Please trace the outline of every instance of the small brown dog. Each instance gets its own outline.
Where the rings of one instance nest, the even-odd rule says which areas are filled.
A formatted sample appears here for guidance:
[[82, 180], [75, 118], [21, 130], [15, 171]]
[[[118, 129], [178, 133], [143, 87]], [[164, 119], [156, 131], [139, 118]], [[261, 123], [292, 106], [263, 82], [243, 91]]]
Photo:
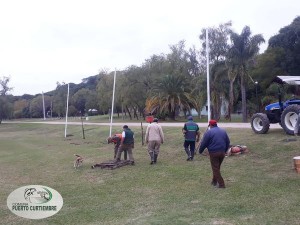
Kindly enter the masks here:
[[83, 157], [79, 156], [81, 155], [74, 154], [74, 155], [76, 158], [74, 162], [74, 168], [76, 169], [82, 165], [83, 161]]

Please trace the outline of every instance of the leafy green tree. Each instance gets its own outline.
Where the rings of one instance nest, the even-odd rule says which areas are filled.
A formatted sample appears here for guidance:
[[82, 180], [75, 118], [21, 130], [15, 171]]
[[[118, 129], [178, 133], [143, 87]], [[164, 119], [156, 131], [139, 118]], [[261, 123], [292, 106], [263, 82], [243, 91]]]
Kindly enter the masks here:
[[300, 16], [297, 16], [291, 24], [279, 30], [279, 34], [275, 35], [269, 39], [269, 45], [268, 49], [279, 48], [281, 48], [284, 52], [285, 56], [280, 65], [285, 72], [290, 75], [299, 75], [300, 73], [300, 20]]
[[12, 104], [7, 97], [8, 96], [2, 96], [1, 94], [0, 99], [0, 125], [3, 119], [11, 119], [13, 115], [12, 113], [13, 111], [13, 106]]
[[[229, 92], [224, 89], [228, 88], [228, 82], [223, 82], [228, 80], [228, 67], [226, 63], [227, 57], [228, 52], [230, 47], [229, 42], [229, 38], [232, 31], [231, 28], [232, 24], [230, 20], [229, 22], [221, 24], [217, 27], [212, 27], [208, 28], [209, 55], [210, 67], [210, 81], [211, 109], [212, 107], [211, 114], [212, 112], [211, 118], [219, 119], [221, 115], [221, 107], [224, 102], [228, 101], [229, 95], [225, 94], [225, 93]], [[201, 52], [202, 56], [202, 63], [205, 64], [206, 62], [206, 30], [202, 28], [201, 34], [199, 37], [202, 42], [202, 46], [203, 48]], [[230, 118], [230, 106], [228, 112]], [[234, 80], [231, 84], [233, 85]]]
[[29, 103], [31, 103], [27, 100], [25, 99], [21, 99], [14, 102], [14, 113], [13, 111], [14, 118], [25, 118], [30, 116], [26, 113], [29, 111]]
[[188, 53], [185, 49], [185, 42], [186, 41], [182, 40], [177, 43], [179, 44], [171, 45], [170, 48], [171, 52], [168, 54], [167, 55], [167, 61], [169, 66], [167, 71], [164, 71], [165, 73], [174, 75], [179, 76], [186, 76], [186, 77], [190, 75], [189, 72], [189, 57]]
[[[101, 74], [100, 77], [100, 81], [97, 86], [97, 100], [99, 104], [99, 110], [104, 114], [106, 114], [109, 110], [111, 108], [111, 104], [113, 91], [113, 73], [109, 74]], [[119, 81], [115, 83], [119, 85]], [[117, 80], [119, 80], [118, 78], [117, 76]], [[115, 89], [118, 90], [118, 88]]]
[[[56, 89], [52, 94], [53, 94], [52, 100], [52, 104], [53, 116], [63, 117], [64, 116], [66, 112], [67, 96], [67, 85], [65, 84], [60, 85], [58, 82]], [[69, 93], [70, 96], [72, 96], [72, 93]]]
[[[44, 110], [43, 101], [42, 95], [38, 95], [38, 96], [32, 99], [30, 103], [29, 109], [31, 117], [36, 118], [42, 118], [44, 117], [43, 110]], [[50, 110], [51, 106], [51, 97], [46, 95], [44, 95], [45, 111], [45, 113]]]
[[219, 61], [221, 62], [215, 62], [212, 67], [211, 70], [210, 77], [211, 75], [211, 86], [210, 84], [211, 92], [211, 96], [212, 108], [211, 112], [212, 112], [211, 118], [218, 120], [220, 119], [221, 115], [221, 108], [223, 104], [224, 104], [226, 99], [228, 99], [229, 82], [227, 75], [228, 71], [228, 69], [224, 61]]
[[72, 101], [76, 109], [82, 113], [83, 114], [89, 110], [90, 109], [96, 109], [98, 108], [97, 101], [97, 96], [96, 92], [85, 88], [83, 88], [78, 91], [72, 96]]
[[156, 109], [161, 113], [167, 113], [169, 117], [173, 120], [175, 120], [176, 110], [180, 109], [185, 110], [190, 110], [192, 105], [195, 109], [195, 104], [192, 100], [191, 91], [189, 88], [189, 84], [184, 76], [166, 75], [158, 82], [156, 88], [155, 88], [152, 96], [147, 101], [147, 107], [150, 112]]
[[[133, 111], [133, 117], [137, 119], [139, 119], [139, 115], [142, 116], [144, 111], [146, 98], [147, 96], [147, 87], [145, 83], [147, 82], [147, 71], [145, 71], [143, 67], [129, 66], [124, 72], [121, 76], [122, 76], [121, 85], [119, 86], [118, 95], [117, 95], [119, 100], [120, 99], [125, 108], [128, 113], [130, 118], [132, 119], [131, 111]], [[143, 76], [146, 75], [145, 77]]]
[[5, 77], [1, 78], [0, 79], [0, 123], [1, 123], [3, 119], [8, 119], [12, 118], [13, 110], [12, 99], [9, 98], [8, 93], [8, 92], [12, 90], [12, 89], [8, 84], [11, 78], [3, 76]]
[[[221, 24], [217, 27], [212, 27], [208, 28], [208, 33], [209, 55], [209, 59], [211, 63], [223, 61], [225, 60], [230, 46], [228, 42], [230, 33], [232, 32], [231, 28], [232, 24], [230, 20], [229, 22]], [[202, 46], [203, 48], [201, 52], [202, 56], [206, 56], [206, 29], [202, 29], [201, 33], [199, 37], [202, 42]]]
[[259, 45], [264, 42], [263, 35], [259, 34], [251, 36], [251, 29], [246, 25], [243, 29], [241, 34], [239, 34], [232, 32], [230, 37], [232, 42], [232, 45], [229, 51], [228, 57], [230, 58], [231, 62], [235, 69], [237, 76], [240, 80], [241, 91], [242, 101], [242, 108], [243, 122], [247, 122], [247, 116], [246, 93], [246, 82], [249, 77], [248, 69], [249, 71], [249, 65], [252, 61], [259, 51]]
[[3, 76], [5, 77], [0, 78], [0, 95], [3, 96], [7, 95], [9, 91], [10, 91], [14, 88], [9, 87], [8, 84], [10, 80], [10, 77]]
[[193, 78], [192, 83], [193, 85], [194, 83], [193, 88], [191, 94], [193, 101], [195, 105], [195, 109], [198, 113], [200, 119], [201, 117], [201, 112], [203, 107], [206, 103], [207, 101], [207, 81], [206, 76], [202, 75], [200, 75], [198, 76]]

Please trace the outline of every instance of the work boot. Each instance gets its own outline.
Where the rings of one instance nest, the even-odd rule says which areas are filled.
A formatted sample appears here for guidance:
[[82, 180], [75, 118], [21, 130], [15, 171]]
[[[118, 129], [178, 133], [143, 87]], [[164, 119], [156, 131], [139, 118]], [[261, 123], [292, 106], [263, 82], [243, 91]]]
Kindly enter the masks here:
[[189, 149], [187, 148], [185, 148], [185, 151], [188, 156], [187, 161], [190, 161], [191, 157], [191, 153]]
[[151, 163], [151, 165], [154, 164], [154, 153], [149, 153], [151, 161], [150, 165]]
[[190, 151], [190, 156], [191, 160], [193, 160], [195, 152], [194, 151]]
[[217, 181], [211, 181], [211, 185], [213, 186], [217, 186], [218, 185]]
[[156, 164], [158, 156], [158, 154], [154, 154], [154, 163]]

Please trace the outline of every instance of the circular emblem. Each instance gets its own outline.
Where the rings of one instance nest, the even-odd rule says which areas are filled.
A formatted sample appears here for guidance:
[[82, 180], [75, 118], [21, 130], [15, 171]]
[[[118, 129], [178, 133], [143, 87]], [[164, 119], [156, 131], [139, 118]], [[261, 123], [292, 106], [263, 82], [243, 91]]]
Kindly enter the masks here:
[[59, 192], [49, 187], [40, 185], [30, 185], [28, 186], [24, 186], [17, 189], [10, 193], [7, 199], [7, 205], [10, 210], [15, 214], [21, 217], [32, 219], [41, 219], [49, 217], [57, 213], [62, 208], [63, 204], [63, 199]]

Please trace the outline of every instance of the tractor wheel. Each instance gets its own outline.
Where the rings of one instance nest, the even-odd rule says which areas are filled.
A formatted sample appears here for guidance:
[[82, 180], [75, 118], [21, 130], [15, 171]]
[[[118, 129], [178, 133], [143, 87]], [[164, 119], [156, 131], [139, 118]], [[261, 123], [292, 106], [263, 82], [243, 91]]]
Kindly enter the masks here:
[[294, 130], [298, 117], [299, 112], [300, 114], [300, 105], [290, 105], [284, 110], [281, 116], [281, 121], [282, 127], [287, 134], [294, 135]]
[[268, 118], [266, 114], [261, 113], [257, 113], [253, 115], [251, 119], [251, 124], [252, 130], [256, 133], [260, 134], [264, 134], [268, 132], [270, 125], [269, 119]]

